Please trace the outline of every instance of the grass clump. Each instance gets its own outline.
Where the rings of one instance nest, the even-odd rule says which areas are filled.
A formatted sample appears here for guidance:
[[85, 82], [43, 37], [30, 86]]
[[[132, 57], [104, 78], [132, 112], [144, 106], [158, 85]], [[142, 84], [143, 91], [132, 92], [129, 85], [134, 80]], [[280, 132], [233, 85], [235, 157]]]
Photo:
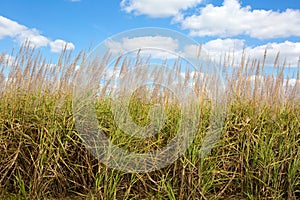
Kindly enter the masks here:
[[[127, 173], [108, 168], [93, 157], [83, 144], [76, 130], [73, 118], [72, 101], [73, 82], [76, 78], [76, 65], [84, 62], [85, 55], [81, 54], [74, 58], [64, 51], [54, 68], [42, 60], [42, 56], [24, 45], [16, 55], [16, 61], [12, 66], [7, 80], [3, 80], [0, 101], [0, 198], [6, 199], [167, 199], [300, 199], [300, 117], [299, 88], [297, 84], [287, 91], [280, 75], [274, 78], [266, 76], [261, 82], [255, 81], [245, 75], [249, 70], [260, 66], [251, 66], [242, 60], [243, 65], [231, 74], [227, 74], [228, 99], [224, 127], [220, 138], [209, 155], [200, 158], [199, 154], [203, 140], [210, 126], [211, 104], [199, 96], [199, 126], [193, 143], [183, 156], [165, 168], [156, 171], [144, 173]], [[97, 99], [95, 106], [99, 123], [105, 133], [115, 144], [134, 152], [142, 153], [162, 148], [175, 136], [180, 120], [181, 109], [176, 104], [164, 103], [166, 120], [158, 134], [146, 139], [133, 138], [122, 131], [116, 124], [113, 115], [111, 98], [104, 92]], [[152, 105], [160, 101], [158, 97], [150, 101], [140, 98], [141, 95], [131, 98], [129, 105], [130, 115], [135, 123], [142, 126], [150, 123], [149, 113]], [[4, 59], [0, 56], [2, 68], [7, 68]]]

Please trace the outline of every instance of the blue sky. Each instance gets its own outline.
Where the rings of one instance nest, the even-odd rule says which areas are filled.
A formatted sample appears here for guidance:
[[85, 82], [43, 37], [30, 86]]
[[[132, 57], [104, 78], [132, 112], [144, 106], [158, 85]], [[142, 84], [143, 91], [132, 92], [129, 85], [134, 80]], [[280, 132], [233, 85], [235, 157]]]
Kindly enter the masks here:
[[0, 52], [10, 52], [12, 48], [16, 48], [27, 39], [32, 40], [34, 45], [49, 57], [57, 57], [63, 45], [67, 44], [68, 49], [78, 52], [83, 49], [95, 46], [110, 36], [129, 29], [145, 27], [159, 27], [172, 29], [188, 35], [200, 43], [216, 58], [226, 51], [234, 49], [239, 56], [244, 48], [251, 58], [261, 58], [265, 49], [269, 49], [267, 60], [270, 66], [279, 50], [282, 60], [286, 58], [291, 66], [297, 66], [300, 54], [300, 0], [263, 0], [259, 1], [249, 0], [132, 0], [51, 0], [0, 0]]

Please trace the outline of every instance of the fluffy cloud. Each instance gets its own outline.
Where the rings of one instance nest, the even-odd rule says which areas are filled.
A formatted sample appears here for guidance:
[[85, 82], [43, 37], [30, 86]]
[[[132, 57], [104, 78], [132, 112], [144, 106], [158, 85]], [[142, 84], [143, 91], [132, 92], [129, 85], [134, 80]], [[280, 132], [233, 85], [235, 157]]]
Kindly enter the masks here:
[[111, 52], [116, 54], [120, 53], [124, 53], [134, 51], [138, 51], [136, 50], [142, 49], [141, 53], [145, 56], [147, 57], [147, 56], [151, 55], [152, 58], [170, 58], [176, 56], [171, 53], [179, 53], [178, 50], [179, 45], [177, 40], [170, 37], [158, 36], [144, 36], [142, 37], [124, 38], [120, 41], [109, 41], [109, 39], [106, 43], [106, 45], [110, 50]]
[[277, 55], [279, 52], [279, 60], [281, 65], [286, 59], [286, 66], [297, 66], [299, 61], [300, 53], [300, 42], [293, 42], [287, 41], [279, 43], [275, 42], [257, 46], [247, 46], [245, 40], [239, 39], [233, 39], [229, 38], [225, 39], [217, 39], [209, 41], [203, 44], [200, 50], [200, 46], [190, 45], [186, 45], [183, 49], [179, 48], [179, 41], [170, 37], [156, 36], [146, 36], [142, 37], [124, 38], [120, 41], [107, 40], [106, 45], [113, 54], [120, 54], [129, 53], [133, 51], [136, 51], [142, 48], [141, 54], [147, 57], [147, 56], [151, 55], [152, 58], [166, 59], [177, 58], [178, 55], [183, 56], [188, 59], [200, 57], [207, 61], [212, 60], [219, 61], [226, 54], [227, 56], [230, 52], [231, 59], [233, 54], [234, 54], [235, 65], [238, 65], [244, 52], [247, 58], [263, 61], [265, 49], [267, 50], [266, 61], [265, 65], [273, 66]]
[[[122, 10], [128, 13], [132, 13], [136, 15], [146, 15], [154, 18], [157, 17], [172, 17], [172, 22], [180, 23], [183, 29], [190, 30], [190, 34], [193, 36], [217, 36], [226, 37], [240, 35], [248, 35], [254, 38], [264, 39], [284, 37], [295, 36], [300, 36], [300, 10], [288, 9], [282, 12], [269, 10], [257, 9], [253, 9], [249, 6], [242, 7], [238, 0], [224, 0], [222, 7], [209, 4], [200, 8], [199, 7], [203, 0], [138, 0], [122, 0], [120, 4]], [[187, 9], [194, 9], [194, 14], [190, 15], [190, 11], [186, 13]]]
[[252, 10], [250, 6], [242, 7], [241, 6], [238, 0], [224, 0], [223, 5], [219, 7], [209, 4], [199, 10], [199, 13], [177, 19], [177, 22], [181, 23], [183, 29], [189, 29], [192, 36], [220, 36], [224, 37], [240, 35], [248, 35], [254, 38], [266, 39], [273, 38], [295, 36], [300, 36], [300, 11], [298, 10], [288, 9], [283, 12], [268, 10]]
[[207, 50], [203, 49], [203, 47], [199, 45], [186, 45], [182, 54], [181, 55], [187, 59], [196, 59], [196, 60], [200, 58], [201, 60], [209, 63], [212, 59], [210, 58], [213, 58], [209, 55]]
[[157, 48], [166, 49], [172, 51], [178, 48], [178, 41], [173, 39], [174, 38], [159, 36], [147, 36], [143, 37], [127, 38], [125, 38], [123, 39], [123, 43], [126, 48], [131, 49], [136, 49], [141, 47], [141, 46], [149, 48]]
[[16, 34], [26, 30], [27, 28], [25, 26], [18, 24], [18, 23], [8, 19], [2, 16], [0, 16], [0, 39], [1, 39], [7, 36], [14, 37], [15, 37], [18, 35]]
[[57, 40], [50, 42], [50, 47], [52, 52], [59, 53], [63, 50], [62, 49], [70, 50], [75, 48], [74, 44], [69, 42], [65, 42], [64, 40], [57, 39]]
[[61, 40], [57, 40], [53, 41], [46, 37], [42, 35], [41, 34], [38, 30], [29, 28], [16, 22], [2, 16], [0, 16], [0, 39], [4, 38], [5, 37], [10, 37], [14, 39], [20, 44], [24, 43], [26, 40], [30, 41], [31, 46], [34, 47], [50, 46], [52, 52], [60, 52], [63, 48], [62, 49], [63, 44], [67, 45], [67, 49], [71, 49], [75, 48], [74, 44], [65, 42], [66, 41]]
[[281, 64], [286, 60], [286, 65], [297, 66], [299, 61], [300, 55], [300, 42], [296, 42], [284, 41], [286, 42], [278, 43], [270, 43], [263, 45], [251, 48], [251, 47], [246, 48], [246, 53], [248, 53], [251, 57], [255, 58], [259, 58], [261, 60], [263, 59], [264, 51], [267, 50], [266, 64], [271, 65], [273, 65], [276, 57], [279, 52], [279, 60]]
[[253, 47], [246, 46], [245, 40], [235, 39], [215, 39], [217, 40], [212, 40], [204, 44], [203, 47], [209, 54], [212, 59], [219, 60], [221, 56], [225, 54], [225, 53], [234, 52], [236, 64], [240, 61], [239, 58], [241, 58], [243, 51], [245, 52], [246, 56], [252, 59], [259, 59], [261, 62], [263, 59], [265, 50], [267, 50], [266, 60], [266, 64], [273, 67], [276, 56], [279, 52], [279, 60], [281, 64], [286, 60], [286, 65], [297, 66], [299, 61], [300, 53], [300, 42], [293, 42], [287, 41], [280, 43], [275, 42]]
[[122, 0], [120, 4], [122, 9], [128, 13], [133, 13], [136, 15], [143, 15], [141, 14], [147, 15], [154, 18], [157, 17], [167, 17], [176, 16], [181, 10], [185, 10], [189, 8], [193, 7], [201, 3], [203, 1], [201, 0]]
[[207, 49], [209, 49], [211, 53], [217, 53], [227, 52], [231, 50], [242, 50], [245, 46], [245, 40], [235, 39], [215, 39], [217, 40], [212, 40], [206, 43], [205, 43], [204, 47]]
[[26, 40], [30, 41], [30, 45], [33, 47], [37, 47], [46, 46], [49, 44], [50, 40], [44, 36], [39, 33], [40, 32], [35, 29], [26, 29], [23, 31], [18, 33], [17, 37], [16, 35], [17, 42], [21, 44], [25, 42]]

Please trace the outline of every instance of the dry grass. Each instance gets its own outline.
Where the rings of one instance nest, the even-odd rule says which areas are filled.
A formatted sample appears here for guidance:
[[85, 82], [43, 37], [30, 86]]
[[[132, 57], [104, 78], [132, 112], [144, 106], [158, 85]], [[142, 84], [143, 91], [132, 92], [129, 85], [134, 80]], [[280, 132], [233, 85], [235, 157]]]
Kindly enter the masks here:
[[[158, 199], [300, 199], [300, 127], [299, 84], [287, 88], [283, 74], [284, 67], [275, 65], [279, 72], [277, 76], [264, 76], [264, 62], [250, 61], [243, 57], [238, 68], [231, 73], [227, 71], [228, 66], [225, 61], [222, 70], [226, 79], [226, 89], [228, 97], [226, 117], [221, 137], [207, 157], [199, 158], [199, 152], [204, 136], [209, 127], [209, 118], [212, 108], [206, 103], [207, 97], [204, 92], [203, 83], [199, 74], [186, 74], [182, 80], [182, 84], [194, 83], [194, 88], [199, 103], [201, 120], [195, 140], [186, 153], [174, 163], [160, 170], [146, 173], [126, 173], [110, 169], [100, 163], [90, 154], [82, 143], [74, 125], [72, 106], [72, 93], [77, 71], [76, 65], [83, 65], [86, 58], [84, 53], [75, 57], [64, 51], [55, 67], [45, 62], [43, 56], [25, 44], [14, 56], [16, 61], [10, 68], [10, 72], [7, 81], [1, 75], [0, 114], [0, 198], [5, 199]], [[175, 113], [181, 110], [175, 105], [167, 104], [172, 95], [167, 90], [158, 95], [158, 90], [153, 90], [152, 98], [145, 100], [145, 90], [137, 91], [130, 104], [130, 111], [136, 123], [143, 125], [148, 123], [147, 112], [151, 103], [164, 102], [166, 106], [167, 120], [159, 137], [140, 141], [133, 140], [124, 135], [114, 123], [109, 95], [109, 84], [100, 86], [100, 95], [96, 103], [97, 115], [101, 126], [111, 138], [133, 151], [144, 151], [163, 146], [172, 138], [178, 119]], [[123, 74], [128, 68], [130, 61], [119, 59]], [[4, 56], [0, 56], [1, 72], [8, 67], [4, 60]], [[172, 73], [180, 73], [180, 66], [174, 65]], [[144, 149], [138, 149], [129, 144], [143, 144]], [[157, 71], [158, 80], [161, 72]]]

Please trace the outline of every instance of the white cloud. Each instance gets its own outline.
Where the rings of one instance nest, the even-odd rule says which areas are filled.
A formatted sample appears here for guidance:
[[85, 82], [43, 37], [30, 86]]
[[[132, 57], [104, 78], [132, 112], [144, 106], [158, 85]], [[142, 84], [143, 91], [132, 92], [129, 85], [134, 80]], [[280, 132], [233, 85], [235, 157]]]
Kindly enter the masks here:
[[136, 15], [147, 15], [154, 18], [157, 17], [169, 17], [176, 16], [180, 11], [185, 10], [189, 8], [191, 8], [201, 3], [203, 1], [201, 0], [122, 0], [120, 4], [122, 9], [128, 13], [133, 13]]
[[29, 28], [14, 21], [9, 19], [2, 16], [0, 16], [0, 39], [2, 39], [5, 37], [9, 37], [14, 39], [20, 44], [24, 43], [26, 40], [30, 41], [30, 45], [33, 47], [39, 47], [46, 46], [50, 45], [51, 49], [51, 51], [55, 52], [59, 52], [57, 46], [61, 44], [61, 43], [68, 44], [68, 49], [72, 49], [76, 47], [72, 43], [68, 43], [62, 40], [57, 40], [53, 41], [50, 39], [42, 35], [38, 30], [33, 28]]
[[123, 43], [126, 48], [131, 49], [136, 49], [141, 47], [153, 48], [157, 48], [166, 49], [172, 51], [176, 50], [178, 47], [178, 41], [170, 37], [156, 36], [146, 36], [144, 37], [126, 38], [123, 39]]
[[106, 46], [110, 49], [111, 52], [116, 54], [129, 52], [134, 51], [141, 49], [142, 51], [140, 52], [142, 55], [147, 57], [150, 56], [153, 58], [165, 58], [178, 57], [175, 55], [170, 53], [179, 53], [178, 50], [179, 45], [178, 40], [174, 39], [170, 37], [156, 36], [142, 36], [144, 37], [123, 38], [120, 42], [111, 40], [106, 42]]
[[21, 44], [25, 42], [26, 40], [30, 41], [30, 45], [33, 47], [38, 47], [47, 46], [49, 43], [50, 41], [51, 40], [42, 35], [35, 29], [26, 29], [23, 31], [18, 33], [17, 37], [16, 35], [17, 42]]
[[279, 51], [279, 59], [280, 63], [283, 63], [285, 59], [286, 61], [286, 65], [296, 66], [298, 65], [298, 61], [300, 57], [300, 42], [296, 42], [284, 41], [286, 42], [278, 43], [275, 42], [271, 43], [267, 43], [267, 44], [251, 48], [251, 47], [246, 48], [246, 53], [247, 53], [253, 58], [258, 58], [263, 61], [263, 56], [266, 48], [267, 51], [266, 62], [266, 64], [271, 65], [273, 65], [276, 57]]
[[18, 23], [8, 19], [2, 16], [0, 16], [0, 39], [1, 39], [7, 36], [11, 37], [15, 37], [18, 35], [16, 34], [26, 30], [27, 28], [25, 26], [18, 24]]
[[224, 56], [224, 54], [232, 53], [233, 51], [235, 58], [235, 64], [239, 64], [243, 51], [244, 51], [247, 57], [251, 59], [259, 59], [261, 62], [263, 59], [265, 50], [267, 50], [266, 61], [266, 65], [273, 66], [275, 59], [279, 51], [279, 60], [281, 64], [286, 60], [286, 65], [288, 66], [290, 65], [294, 67], [298, 65], [298, 61], [300, 56], [300, 42], [293, 42], [287, 41], [280, 43], [275, 42], [253, 47], [246, 46], [245, 40], [235, 39], [215, 39], [217, 40], [212, 40], [204, 44], [203, 48], [209, 53], [210, 57], [218, 61], [220, 58], [220, 56]]
[[262, 39], [283, 37], [296, 36], [300, 36], [300, 10], [288, 9], [282, 12], [269, 10], [252, 10], [250, 6], [242, 7], [241, 6], [238, 0], [224, 0], [223, 5], [221, 6], [216, 6], [209, 4], [199, 10], [199, 14], [194, 14], [190, 16], [182, 16], [175, 20], [181, 24], [183, 29], [189, 29], [192, 36], [220, 36], [224, 37], [240, 35], [248, 35], [254, 38], [258, 38]]
[[204, 47], [207, 49], [209, 49], [211, 53], [222, 53], [227, 52], [231, 50], [242, 50], [245, 46], [245, 40], [235, 39], [215, 39], [217, 40], [212, 40], [206, 43], [205, 43]]
[[32, 45], [36, 47], [45, 46], [49, 43], [49, 39], [43, 36], [35, 29], [30, 29], [23, 25], [21, 25], [16, 22], [2, 16], [0, 16], [0, 39], [4, 38], [5, 37], [10, 37], [16, 39], [20, 44], [26, 41], [27, 39], [30, 40], [31, 44]]
[[[286, 59], [286, 66], [292, 66], [294, 67], [298, 65], [300, 54], [300, 42], [293, 42], [287, 41], [279, 43], [275, 42], [257, 46], [247, 46], [245, 40], [239, 39], [233, 39], [229, 38], [225, 39], [215, 39], [203, 44], [200, 50], [200, 46], [190, 45], [184, 46], [184, 50], [179, 48], [179, 41], [170, 37], [156, 36], [143, 36], [145, 37], [124, 38], [120, 41], [107, 41], [106, 46], [115, 54], [122, 54], [138, 50], [142, 47], [141, 55], [148, 57], [150, 54], [152, 58], [168, 59], [173, 58], [177, 58], [177, 55], [183, 56], [188, 59], [197, 58], [199, 57], [199, 51], [201, 59], [205, 59], [208, 63], [210, 59], [218, 61], [226, 54], [226, 55], [230, 54], [231, 58], [234, 55], [235, 66], [239, 66], [243, 52], [244, 52], [247, 58], [260, 60], [262, 62], [265, 50], [267, 50], [267, 54], [265, 64], [272, 67], [279, 51], [279, 63], [282, 64]], [[154, 48], [153, 51], [149, 49]]]
[[[242, 7], [239, 0], [224, 0], [223, 5], [221, 6], [215, 6], [211, 4], [198, 8], [203, 1], [204, 0], [188, 0], [186, 1], [180, 0], [122, 0], [120, 4], [122, 10], [128, 13], [132, 13], [136, 15], [146, 15], [154, 18], [157, 17], [172, 17], [172, 22], [176, 22], [181, 24], [183, 29], [189, 29], [192, 36], [217, 36], [226, 37], [240, 35], [248, 35], [254, 38], [264, 39], [295, 36], [300, 36], [300, 10], [292, 9], [287, 9], [284, 11], [278, 11], [258, 9], [253, 9], [249, 6]], [[190, 15], [186, 10], [189, 9], [194, 9], [194, 14]]]
[[57, 40], [50, 42], [50, 45], [49, 43], [52, 52], [56, 53], [60, 53], [63, 49], [70, 50], [74, 49], [75, 48], [74, 44], [69, 42], [65, 42], [64, 40], [57, 39]]
[[184, 47], [184, 51], [182, 55], [187, 59], [202, 59], [202, 61], [210, 62], [211, 60], [211, 56], [209, 55], [207, 50], [203, 49], [203, 47], [199, 45], [187, 45]]

